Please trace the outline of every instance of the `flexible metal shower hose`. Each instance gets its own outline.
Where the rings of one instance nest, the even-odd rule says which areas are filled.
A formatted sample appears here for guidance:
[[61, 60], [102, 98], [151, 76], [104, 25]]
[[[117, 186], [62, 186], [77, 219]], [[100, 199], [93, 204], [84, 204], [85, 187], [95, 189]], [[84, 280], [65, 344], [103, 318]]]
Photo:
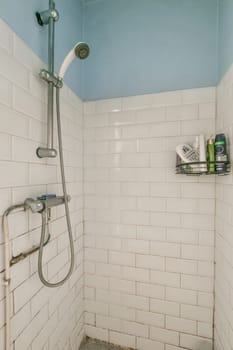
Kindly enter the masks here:
[[42, 264], [43, 260], [43, 255], [44, 243], [46, 231], [46, 212], [44, 211], [41, 213], [42, 217], [42, 229], [40, 242], [40, 246], [38, 260], [38, 271], [39, 277], [41, 281], [45, 286], [50, 287], [57, 287], [62, 285], [69, 278], [72, 273], [74, 266], [74, 246], [70, 218], [68, 203], [68, 199], [65, 178], [64, 164], [63, 153], [62, 139], [61, 128], [60, 103], [60, 88], [56, 88], [56, 104], [57, 120], [58, 138], [60, 165], [62, 184], [64, 199], [65, 210], [70, 248], [70, 257], [71, 261], [69, 270], [66, 276], [61, 280], [55, 283], [51, 283], [45, 279], [43, 272]]

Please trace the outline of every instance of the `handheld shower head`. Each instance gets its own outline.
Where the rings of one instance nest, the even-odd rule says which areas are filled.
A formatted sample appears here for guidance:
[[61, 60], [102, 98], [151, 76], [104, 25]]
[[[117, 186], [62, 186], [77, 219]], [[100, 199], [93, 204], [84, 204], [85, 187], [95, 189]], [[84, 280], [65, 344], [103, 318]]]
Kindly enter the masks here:
[[61, 66], [58, 74], [61, 79], [63, 79], [67, 69], [75, 57], [77, 57], [80, 59], [86, 59], [89, 55], [90, 50], [88, 45], [84, 42], [78, 42], [67, 55], [64, 60]]
[[74, 48], [75, 53], [76, 57], [80, 58], [81, 59], [85, 59], [89, 56], [90, 50], [88, 44], [84, 42], [81, 42], [77, 44]]

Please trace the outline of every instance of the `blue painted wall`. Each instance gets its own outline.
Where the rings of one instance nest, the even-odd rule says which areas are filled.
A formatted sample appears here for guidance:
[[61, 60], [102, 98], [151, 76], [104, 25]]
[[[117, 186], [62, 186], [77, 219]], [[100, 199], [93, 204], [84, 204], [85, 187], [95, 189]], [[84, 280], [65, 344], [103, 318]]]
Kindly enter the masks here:
[[[0, 0], [0, 16], [34, 51], [41, 58], [47, 63], [47, 46], [48, 26], [40, 27], [37, 23], [34, 15], [36, 11], [43, 11], [47, 9], [49, 1], [45, 0]], [[55, 60], [55, 68], [58, 70], [65, 56], [75, 43], [82, 40], [82, 9], [81, 0], [56, 0], [56, 7], [60, 14], [60, 20], [56, 24]], [[77, 60], [73, 62], [69, 69], [65, 78], [66, 81], [75, 92], [80, 96], [82, 96], [81, 71], [81, 62]]]
[[233, 62], [233, 0], [219, 0], [219, 69], [218, 76], [220, 80], [229, 67]]
[[[85, 62], [75, 61], [70, 68], [65, 80], [80, 97], [87, 100], [151, 93], [163, 91], [208, 86], [216, 84], [218, 78], [227, 68], [231, 64], [233, 55], [233, 35], [231, 35], [231, 25], [233, 21], [233, 0], [65, 0], [56, 0], [56, 5], [60, 13], [60, 20], [56, 23], [55, 66], [59, 67], [65, 55], [76, 42], [84, 39], [89, 42], [91, 49], [91, 56]], [[19, 0], [0, 0], [0, 15], [46, 63], [47, 59], [47, 27], [42, 28], [37, 25], [34, 15], [35, 11], [40, 11], [48, 8], [48, 0], [20, 0], [20, 7]], [[219, 60], [221, 68], [217, 67], [218, 52], [217, 47], [217, 36], [218, 24], [220, 31], [219, 41], [220, 49]], [[220, 1], [220, 19], [218, 22], [218, 5]]]
[[170, 90], [200, 87], [215, 85], [217, 80], [217, 30], [218, 0], [90, 0], [86, 0], [84, 10], [84, 36], [91, 46], [91, 55], [84, 67], [85, 85], [84, 95], [87, 100], [151, 93]]

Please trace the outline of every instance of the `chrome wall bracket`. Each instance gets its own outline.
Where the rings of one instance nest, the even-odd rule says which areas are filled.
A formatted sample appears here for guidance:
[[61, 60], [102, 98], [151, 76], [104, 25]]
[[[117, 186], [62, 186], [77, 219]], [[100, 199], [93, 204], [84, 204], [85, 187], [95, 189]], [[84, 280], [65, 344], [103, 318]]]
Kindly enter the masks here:
[[39, 159], [40, 158], [56, 158], [57, 154], [57, 150], [53, 148], [48, 148], [38, 147], [36, 151], [36, 153]]
[[44, 69], [42, 69], [39, 74], [40, 78], [48, 83], [52, 83], [54, 87], [62, 88], [63, 84], [62, 78], [61, 80], [58, 76], [57, 78], [54, 74], [52, 74], [48, 71]]
[[37, 21], [40, 26], [47, 25], [48, 25], [51, 18], [55, 22], [59, 20], [59, 15], [58, 11], [54, 8], [53, 9], [49, 9], [45, 11], [41, 12], [36, 12], [36, 15]]

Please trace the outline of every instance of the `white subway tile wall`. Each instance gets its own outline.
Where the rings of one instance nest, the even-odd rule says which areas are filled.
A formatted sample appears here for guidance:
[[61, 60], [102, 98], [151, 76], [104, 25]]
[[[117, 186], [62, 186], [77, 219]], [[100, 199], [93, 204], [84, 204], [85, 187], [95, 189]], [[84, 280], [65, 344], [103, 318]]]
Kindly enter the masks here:
[[[52, 289], [43, 286], [39, 280], [37, 270], [37, 253], [11, 267], [12, 329], [12, 349], [17, 350], [78, 350], [79, 344], [83, 336], [83, 192], [82, 144], [83, 124], [82, 102], [72, 91], [65, 87], [61, 92], [62, 108], [62, 127], [68, 190], [72, 197], [70, 206], [75, 249], [75, 269], [69, 281], [61, 287]], [[38, 159], [36, 155], [36, 147], [45, 145], [46, 135], [46, 86], [38, 77], [38, 73], [43, 64], [37, 57], [12, 31], [4, 22], [0, 20], [0, 55], [1, 59], [0, 80], [0, 217], [8, 206], [24, 201], [28, 197], [34, 197], [44, 193], [54, 193], [61, 194], [59, 160]], [[66, 231], [64, 211], [59, 208], [52, 211], [51, 241], [44, 251], [44, 270], [47, 277], [54, 281], [63, 276], [67, 272], [69, 265], [68, 237]], [[18, 212], [9, 216], [11, 254], [16, 255], [38, 244], [40, 239], [40, 215], [36, 214]], [[1, 282], [0, 287], [0, 348], [5, 349], [4, 340], [4, 290]], [[3, 234], [0, 228], [0, 278], [2, 282], [4, 265]], [[58, 141], [55, 136], [56, 147]]]
[[89, 336], [137, 349], [147, 350], [154, 349], [168, 350], [182, 348], [193, 349], [212, 348], [213, 299], [215, 184], [215, 177], [188, 177], [175, 174], [175, 145], [186, 142], [192, 143], [197, 134], [204, 133], [208, 136], [215, 133], [215, 88], [206, 88], [84, 103], [84, 211], [85, 277], [85, 333]]
[[[77, 350], [84, 333], [92, 337], [141, 350], [177, 350], [181, 347], [188, 349], [210, 349], [212, 344], [214, 264], [215, 192], [215, 177], [201, 178], [175, 175], [175, 146], [180, 143], [192, 142], [197, 134], [204, 133], [208, 136], [215, 132], [215, 115], [216, 91], [214, 87], [83, 103], [73, 92], [66, 87], [62, 91], [62, 127], [68, 190], [72, 197], [70, 205], [76, 255], [74, 272], [68, 283], [57, 289], [49, 289], [42, 286], [37, 276], [37, 253], [11, 268], [12, 308], [12, 350]], [[35, 152], [36, 147], [46, 145], [46, 88], [37, 75], [43, 64], [38, 58], [12, 31], [4, 22], [0, 20], [0, 53], [1, 57], [0, 78], [0, 204], [1, 214], [10, 205], [47, 192], [61, 194], [60, 173], [58, 160], [37, 159]], [[231, 326], [231, 285], [231, 196], [232, 176], [217, 181], [217, 262], [217, 279], [216, 338], [220, 348], [226, 350], [233, 342], [233, 332]], [[64, 209], [53, 209], [52, 238], [44, 254], [44, 272], [52, 281], [63, 276], [68, 269], [69, 257]], [[40, 217], [35, 214], [18, 212], [9, 217], [11, 252], [15, 255], [39, 242], [40, 232]], [[225, 91], [232, 83], [232, 78], [224, 80], [219, 91], [221, 117], [218, 121], [218, 130], [224, 130], [231, 137], [232, 131], [230, 108], [231, 104], [230, 95]], [[0, 278], [3, 279], [3, 235], [0, 227]], [[4, 313], [0, 312], [0, 348], [4, 348]], [[4, 310], [4, 289], [0, 285], [0, 310]], [[83, 237], [85, 248], [85, 259], [84, 263]]]
[[[232, 259], [233, 245], [233, 223], [232, 219], [233, 201], [233, 179], [232, 174], [225, 177], [218, 178], [216, 184], [216, 285], [215, 308], [215, 343], [218, 350], [232, 349], [233, 345], [233, 325], [232, 321], [233, 309], [233, 263]], [[217, 89], [217, 97], [218, 99], [217, 108], [216, 131], [219, 133], [223, 132], [227, 135], [228, 143], [228, 149], [232, 163], [232, 136], [233, 124], [232, 113], [233, 101], [232, 97], [233, 71], [233, 66], [231, 66], [220, 83]], [[202, 327], [200, 332], [209, 331]]]

